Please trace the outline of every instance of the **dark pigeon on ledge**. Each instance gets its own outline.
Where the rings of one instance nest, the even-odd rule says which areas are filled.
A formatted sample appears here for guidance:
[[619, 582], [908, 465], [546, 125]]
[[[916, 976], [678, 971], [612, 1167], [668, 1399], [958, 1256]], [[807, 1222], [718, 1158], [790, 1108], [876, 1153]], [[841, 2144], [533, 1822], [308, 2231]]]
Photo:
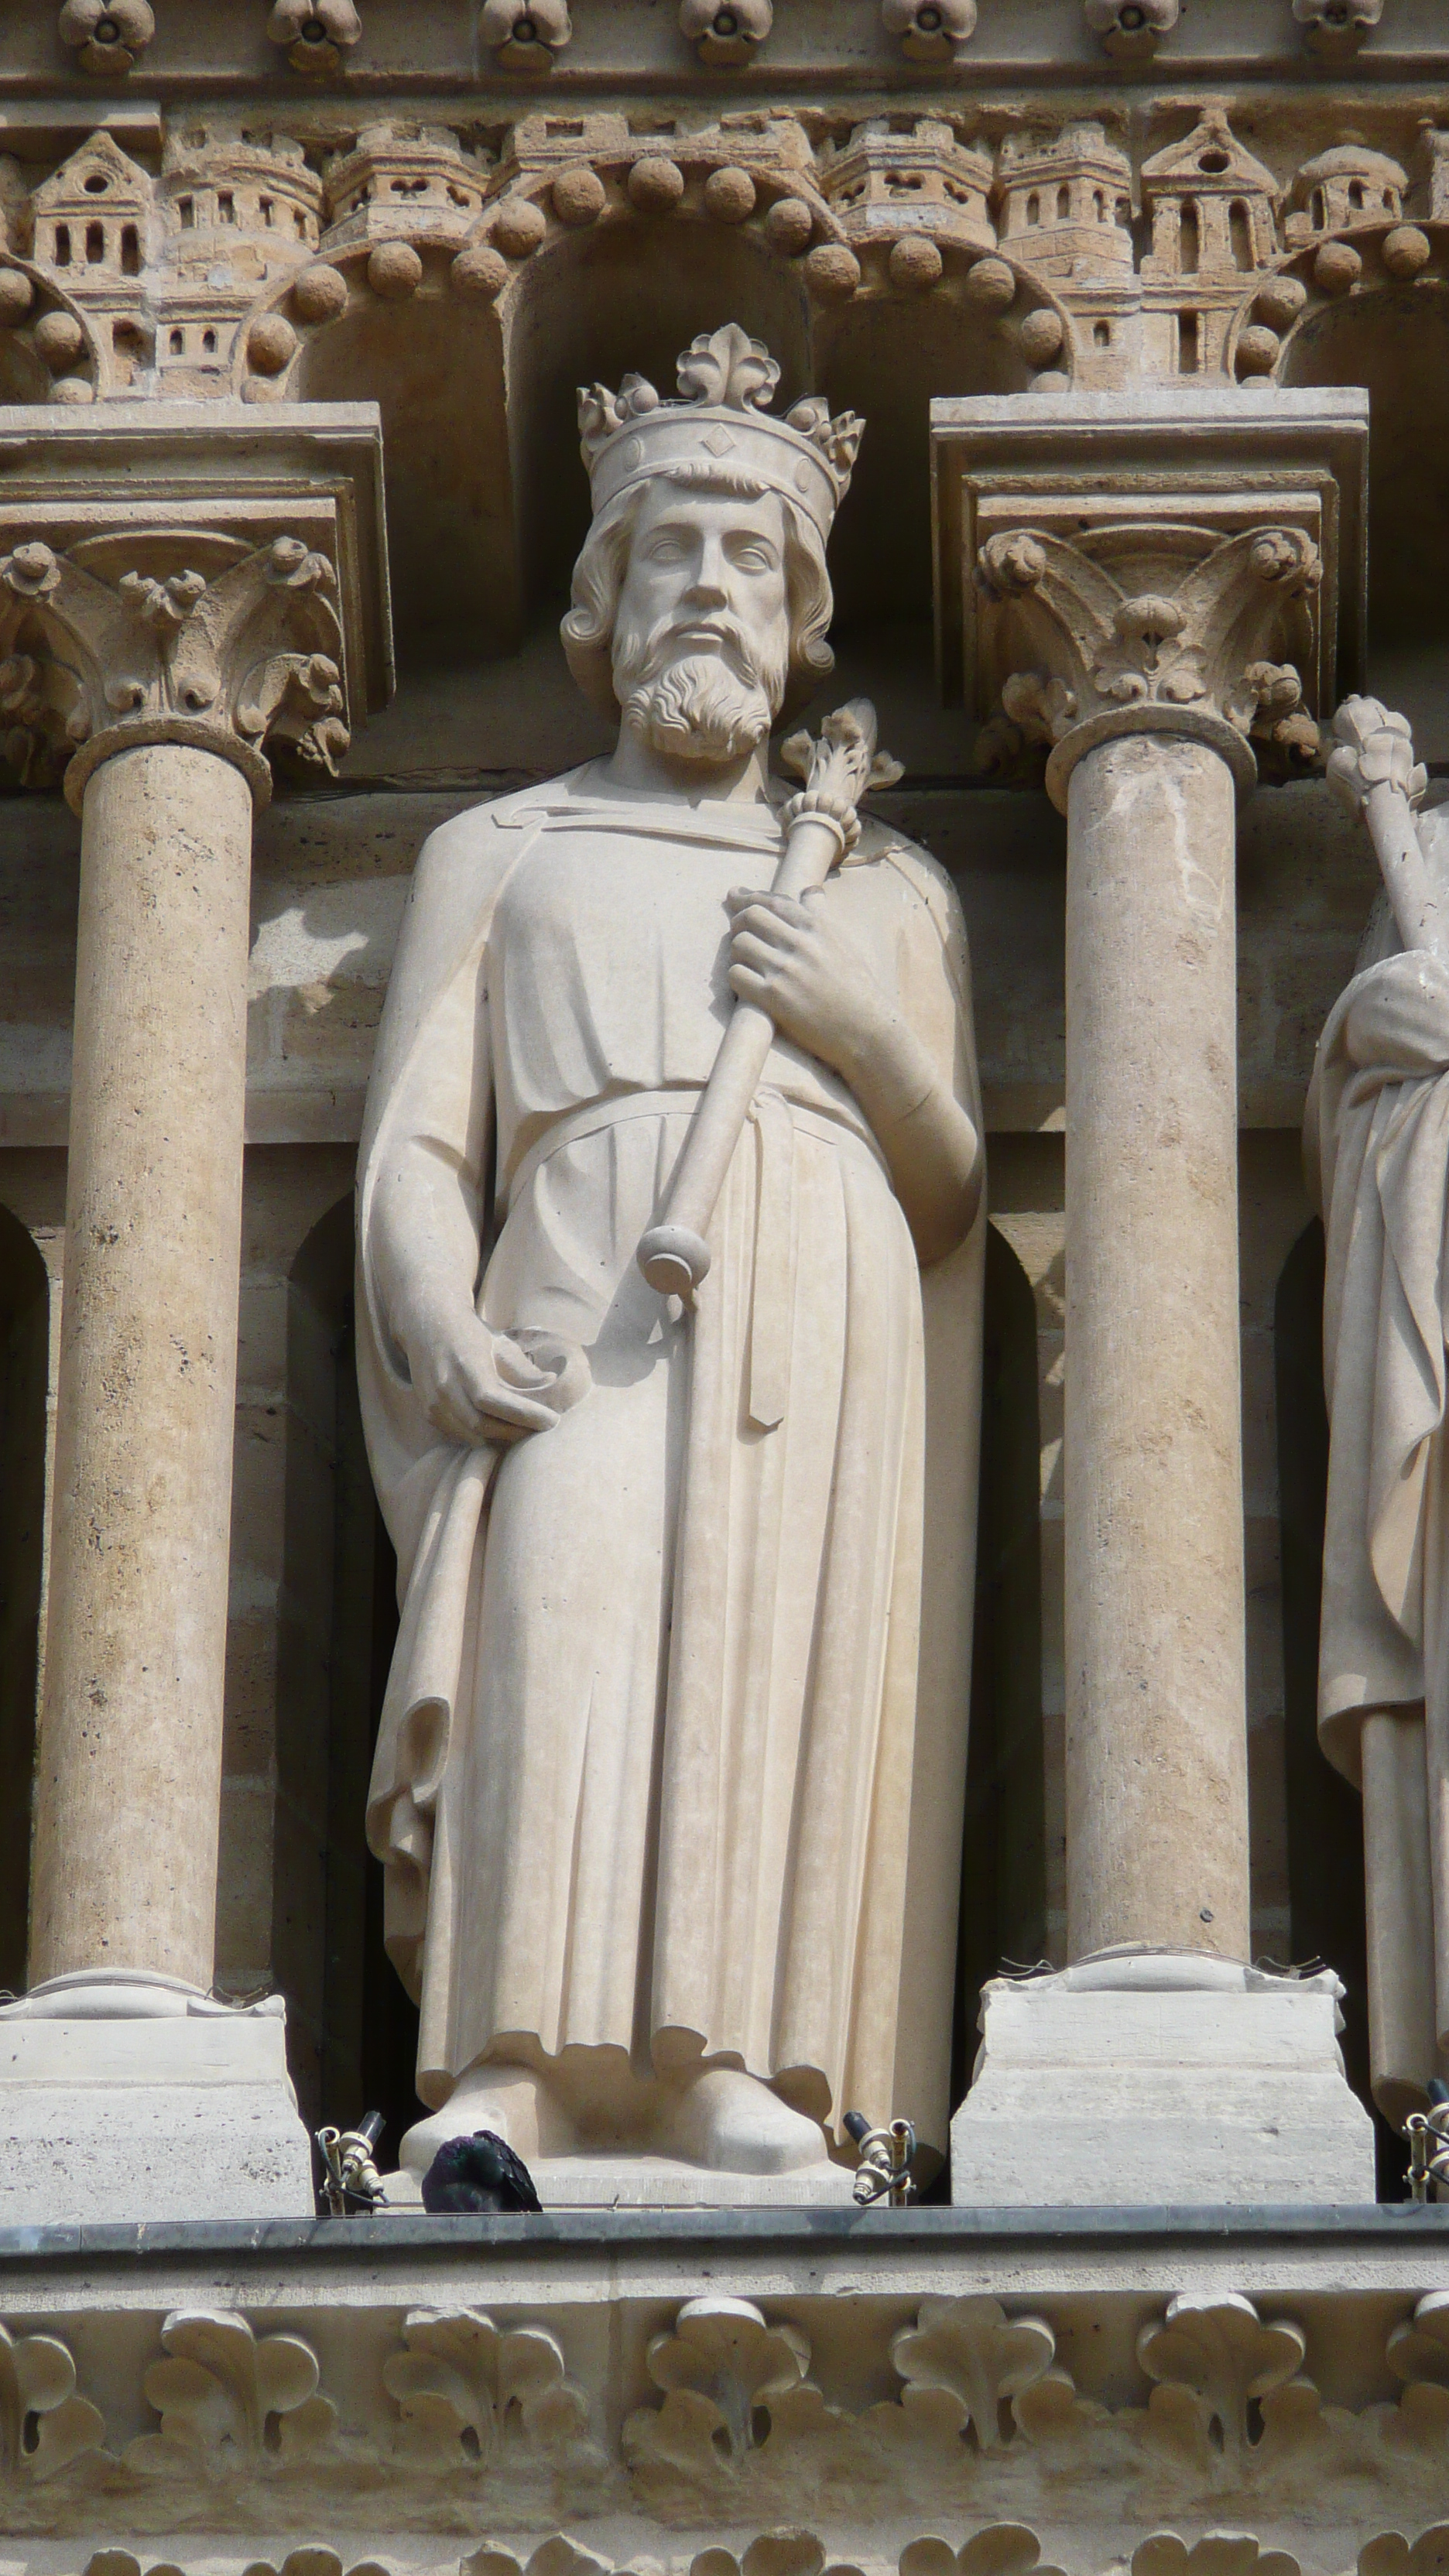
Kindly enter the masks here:
[[486, 2130], [448, 2141], [439, 2149], [421, 2185], [423, 2209], [432, 2214], [451, 2212], [539, 2212], [542, 2208], [531, 2176], [525, 2164], [501, 2137]]

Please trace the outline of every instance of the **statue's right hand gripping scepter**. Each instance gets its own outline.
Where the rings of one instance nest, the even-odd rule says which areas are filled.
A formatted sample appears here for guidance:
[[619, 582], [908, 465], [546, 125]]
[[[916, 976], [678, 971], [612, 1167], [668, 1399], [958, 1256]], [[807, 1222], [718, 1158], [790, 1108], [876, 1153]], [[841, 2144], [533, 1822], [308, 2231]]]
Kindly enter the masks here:
[[[637, 1247], [638, 1266], [652, 1287], [690, 1302], [711, 1265], [707, 1230], [775, 1037], [775, 1024], [764, 1007], [736, 999], [711, 1072], [694, 1113], [663, 1210]], [[900, 765], [877, 749], [876, 714], [869, 700], [851, 700], [826, 719], [817, 743], [802, 734], [790, 738], [781, 756], [805, 779], [805, 787], [783, 810], [787, 839], [771, 890], [798, 898], [820, 887], [858, 838], [857, 805], [870, 787], [892, 784], [901, 774]]]
[[1407, 720], [1371, 698], [1353, 696], [1339, 705], [1333, 726], [1336, 745], [1327, 762], [1327, 781], [1340, 797], [1367, 825], [1404, 949], [1428, 953], [1449, 968], [1449, 920], [1417, 831], [1414, 810], [1427, 789], [1427, 771], [1415, 762], [1411, 730]]

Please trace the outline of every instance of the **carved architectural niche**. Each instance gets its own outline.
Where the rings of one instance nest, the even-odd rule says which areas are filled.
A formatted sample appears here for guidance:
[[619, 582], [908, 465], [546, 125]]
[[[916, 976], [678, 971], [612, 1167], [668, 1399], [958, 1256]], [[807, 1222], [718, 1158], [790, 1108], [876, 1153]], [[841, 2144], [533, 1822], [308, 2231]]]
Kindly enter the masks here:
[[488, 186], [488, 168], [462, 150], [454, 133], [447, 129], [386, 120], [363, 128], [354, 147], [327, 165], [326, 180], [329, 219], [323, 247], [329, 258], [354, 247], [396, 241], [461, 245], [481, 214]]
[[1306, 161], [1296, 172], [1290, 190], [1291, 209], [1284, 220], [1284, 241], [1290, 251], [1327, 234], [1383, 221], [1399, 222], [1409, 178], [1403, 168], [1388, 156], [1361, 145], [1347, 143]]
[[822, 159], [822, 190], [852, 245], [876, 239], [894, 239], [913, 232], [938, 240], [954, 240], [984, 252], [996, 248], [996, 233], [989, 209], [994, 173], [990, 154], [959, 143], [950, 124], [938, 119], [884, 116], [869, 118], [852, 132], [847, 143]]
[[1221, 371], [1231, 325], [1249, 280], [1267, 269], [1276, 253], [1277, 186], [1272, 174], [1237, 142], [1220, 107], [1209, 106], [1183, 141], [1145, 160], [1140, 173], [1144, 207], [1151, 219], [1152, 245], [1141, 266], [1144, 365], [1153, 373], [1188, 375]]
[[271, 283], [292, 273], [316, 252], [322, 199], [321, 184], [307, 166], [301, 145], [282, 135], [263, 142], [188, 127], [180, 136], [169, 137], [157, 193], [162, 229], [159, 287], [154, 300], [153, 362], [158, 390], [169, 397], [219, 391], [228, 386], [238, 325]]
[[[145, 275], [154, 248], [154, 189], [148, 175], [102, 130], [33, 191], [24, 221], [34, 265], [50, 276], [84, 315], [94, 341], [103, 390], [123, 389], [151, 346]], [[56, 351], [73, 370], [85, 354], [84, 333], [55, 329]]]
[[1132, 368], [1141, 291], [1134, 271], [1131, 164], [1098, 123], [1074, 124], [1053, 139], [1030, 134], [1005, 138], [999, 159], [996, 198], [1001, 245], [1016, 261], [1051, 285], [1070, 307], [1075, 328], [1077, 380], [1086, 385], [1117, 383]]

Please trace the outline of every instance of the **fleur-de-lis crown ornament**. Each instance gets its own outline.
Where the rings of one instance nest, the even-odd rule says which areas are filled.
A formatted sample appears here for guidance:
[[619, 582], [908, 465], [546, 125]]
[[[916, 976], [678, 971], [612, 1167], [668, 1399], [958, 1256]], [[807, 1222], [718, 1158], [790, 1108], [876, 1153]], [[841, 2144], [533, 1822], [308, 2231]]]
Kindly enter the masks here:
[[596, 516], [627, 488], [662, 473], [681, 481], [737, 476], [788, 497], [812, 519], [824, 541], [846, 492], [864, 428], [863, 420], [849, 411], [833, 418], [823, 397], [806, 396], [781, 417], [767, 411], [781, 371], [763, 343], [734, 323], [696, 338], [677, 363], [678, 400], [663, 401], [653, 385], [635, 373], [626, 376], [616, 394], [599, 383], [579, 390], [581, 447]]

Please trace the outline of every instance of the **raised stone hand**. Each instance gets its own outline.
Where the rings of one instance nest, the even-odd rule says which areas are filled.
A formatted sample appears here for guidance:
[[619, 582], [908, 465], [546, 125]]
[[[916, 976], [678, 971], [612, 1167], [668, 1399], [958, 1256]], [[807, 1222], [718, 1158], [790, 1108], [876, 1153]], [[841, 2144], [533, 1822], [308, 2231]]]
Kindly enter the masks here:
[[1416, 828], [1413, 809], [1427, 789], [1427, 771], [1415, 761], [1411, 729], [1406, 719], [1374, 699], [1356, 696], [1343, 701], [1334, 718], [1335, 747], [1327, 763], [1328, 782], [1337, 795], [1368, 827], [1400, 936], [1406, 949], [1424, 951], [1449, 965], [1449, 923]]
[[491, 1328], [468, 1307], [459, 1313], [428, 1315], [403, 1339], [414, 1388], [430, 1423], [448, 1438], [470, 1446], [513, 1441], [524, 1434], [547, 1429], [587, 1385], [577, 1385], [576, 1355], [555, 1336], [529, 1331], [510, 1337]]

